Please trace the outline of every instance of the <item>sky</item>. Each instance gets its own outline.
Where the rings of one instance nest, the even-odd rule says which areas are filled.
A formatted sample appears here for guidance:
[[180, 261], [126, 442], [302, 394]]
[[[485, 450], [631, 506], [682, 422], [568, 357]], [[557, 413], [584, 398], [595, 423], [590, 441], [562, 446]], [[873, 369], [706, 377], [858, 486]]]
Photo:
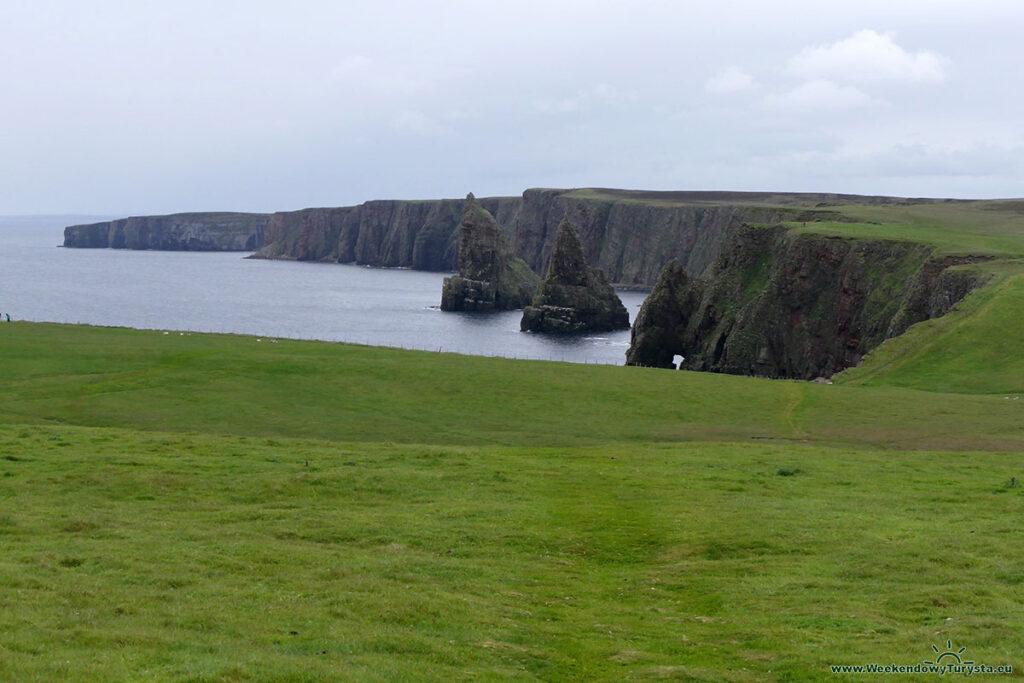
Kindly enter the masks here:
[[118, 1], [0, 0], [0, 214], [143, 214], [213, 210], [267, 211], [356, 204], [369, 199], [515, 195], [530, 187], [803, 191], [966, 198], [1024, 197], [1024, 2], [985, 0], [674, 1], [636, 0], [397, 1], [233, 0]]

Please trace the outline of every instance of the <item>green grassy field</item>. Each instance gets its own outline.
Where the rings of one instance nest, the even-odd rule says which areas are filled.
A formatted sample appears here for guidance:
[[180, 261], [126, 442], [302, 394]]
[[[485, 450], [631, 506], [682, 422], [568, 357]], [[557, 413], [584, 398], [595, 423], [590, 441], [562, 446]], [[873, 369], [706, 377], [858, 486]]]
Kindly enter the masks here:
[[1024, 668], [1024, 557], [1016, 527], [1024, 509], [1024, 400], [977, 385], [973, 394], [866, 375], [834, 386], [696, 373], [480, 358], [325, 343], [23, 323], [0, 325], [0, 545], [0, 680], [471, 680], [515, 677], [542, 680], [835, 680], [830, 664], [918, 664], [949, 640], [978, 663]]
[[978, 662], [1024, 667], [1024, 620], [1020, 613], [1024, 559], [1016, 523], [1024, 512], [1024, 488], [1009, 484], [1021, 471], [1017, 454], [893, 452], [794, 445], [695, 443], [552, 448], [454, 447], [356, 444], [70, 427], [3, 427], [1, 535], [5, 551], [0, 561], [0, 678], [7, 680], [164, 680], [487, 679], [512, 676], [541, 679], [809, 680], [828, 677], [829, 664], [917, 663], [932, 656], [930, 646], [949, 639]]
[[[794, 681], [863, 678], [831, 672], [830, 665], [916, 665], [949, 647], [975, 663], [1024, 670], [1024, 549], [1018, 541], [1024, 503], [1024, 231], [1019, 202], [856, 202], [837, 196], [734, 195], [728, 201], [828, 207], [841, 219], [791, 228], [841, 236], [922, 241], [944, 254], [982, 255], [990, 281], [945, 315], [886, 342], [830, 385], [649, 369], [506, 360], [291, 340], [24, 323], [0, 324], [0, 681], [590, 680]], [[684, 194], [581, 190], [576, 195], [663, 204], [725, 199]]]

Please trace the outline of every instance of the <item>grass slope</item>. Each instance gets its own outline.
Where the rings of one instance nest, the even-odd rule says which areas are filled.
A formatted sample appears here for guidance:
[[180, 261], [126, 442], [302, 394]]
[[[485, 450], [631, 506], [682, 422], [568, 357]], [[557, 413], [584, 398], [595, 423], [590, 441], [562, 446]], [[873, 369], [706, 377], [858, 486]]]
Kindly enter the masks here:
[[711, 374], [473, 357], [316, 342], [262, 339], [242, 336], [171, 333], [13, 322], [0, 328], [0, 349], [6, 364], [0, 387], [0, 423], [61, 423], [167, 431], [312, 438], [345, 441], [553, 446], [661, 441], [779, 439], [875, 447], [1020, 450], [1024, 444], [1024, 403], [993, 395], [956, 395], [885, 386], [842, 387]]
[[951, 314], [916, 325], [903, 335], [888, 341], [866, 357], [862, 364], [839, 375], [837, 381], [853, 385], [889, 385], [958, 392], [1018, 394], [1024, 393], [1024, 273], [997, 278], [993, 283], [971, 294]]

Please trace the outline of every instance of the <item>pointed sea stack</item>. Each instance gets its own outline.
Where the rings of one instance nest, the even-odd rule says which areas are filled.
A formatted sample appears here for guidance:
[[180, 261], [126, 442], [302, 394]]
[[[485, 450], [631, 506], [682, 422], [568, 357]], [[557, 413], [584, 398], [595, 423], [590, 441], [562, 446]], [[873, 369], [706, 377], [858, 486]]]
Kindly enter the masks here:
[[629, 328], [628, 313], [601, 270], [588, 265], [576, 232], [566, 220], [561, 223], [546, 277], [531, 305], [525, 308], [520, 330], [527, 331], [567, 333], [589, 331], [606, 331]]
[[471, 192], [466, 198], [461, 221], [459, 249], [459, 274], [445, 279], [443, 283], [441, 311], [480, 311], [511, 310], [521, 308], [530, 302], [541, 280], [524, 261], [513, 256], [500, 226], [491, 214], [480, 205]]

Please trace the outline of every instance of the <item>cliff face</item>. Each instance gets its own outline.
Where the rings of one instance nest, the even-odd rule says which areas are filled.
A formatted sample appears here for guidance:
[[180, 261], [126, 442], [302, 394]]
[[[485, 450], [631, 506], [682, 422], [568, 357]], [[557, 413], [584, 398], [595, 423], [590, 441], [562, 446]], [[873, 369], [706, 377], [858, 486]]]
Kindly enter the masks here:
[[732, 204], [704, 204], [680, 205], [638, 201], [627, 197], [620, 199], [591, 198], [559, 190], [528, 190], [523, 194], [522, 205], [510, 225], [509, 231], [516, 253], [539, 272], [547, 262], [553, 250], [558, 227], [567, 218], [577, 231], [588, 262], [601, 269], [611, 282], [626, 285], [653, 285], [666, 261], [677, 258], [690, 273], [699, 274], [714, 260], [725, 231], [737, 221], [768, 222], [812, 220], [834, 216], [830, 212]]
[[270, 216], [266, 214], [224, 213], [185, 213], [161, 216], [132, 217], [113, 221], [66, 227], [64, 233], [64, 247], [209, 251], [252, 251], [262, 246]]
[[[266, 244], [256, 256], [266, 258], [278, 258], [311, 261], [330, 261], [388, 267], [408, 267], [423, 270], [456, 270], [458, 265], [459, 227], [465, 200], [446, 199], [417, 201], [374, 200], [354, 207], [318, 208], [276, 213], [271, 216], [266, 236]], [[492, 198], [479, 200], [481, 205], [504, 225], [520, 203], [519, 198]]]
[[566, 219], [560, 227], [546, 276], [530, 306], [526, 307], [521, 322], [521, 330], [526, 331], [566, 333], [592, 330], [605, 331], [629, 328], [629, 319], [627, 311], [600, 269], [589, 267], [577, 235]]
[[[835, 218], [829, 211], [724, 204], [662, 205], [628, 198], [591, 198], [560, 190], [528, 190], [520, 197], [479, 199], [479, 203], [504, 227], [512, 252], [539, 273], [550, 260], [559, 224], [567, 217], [576, 228], [588, 262], [600, 268], [613, 283], [652, 286], [664, 262], [677, 257], [691, 273], [699, 273], [715, 258], [724, 230], [737, 221], [770, 222]], [[272, 216], [260, 257], [349, 263], [430, 270], [455, 270], [458, 265], [458, 227], [464, 200], [430, 200], [426, 201], [372, 201], [353, 207], [331, 208], [276, 213]]]
[[[691, 274], [700, 274], [717, 255], [723, 234], [729, 226], [742, 221], [766, 223], [785, 221], [838, 220], [837, 214], [828, 210], [792, 208], [778, 204], [836, 199], [825, 195], [762, 195], [747, 193], [588, 191], [530, 189], [520, 197], [480, 198], [480, 203], [504, 227], [512, 252], [535, 271], [541, 273], [550, 259], [559, 223], [568, 218], [577, 230], [587, 261], [602, 270], [609, 281], [625, 285], [652, 286], [666, 260], [677, 257]], [[197, 213], [132, 218], [65, 228], [65, 247], [189, 250], [258, 250], [255, 257], [335, 262], [444, 271], [458, 268], [459, 225], [464, 199], [414, 201], [372, 201], [349, 207], [308, 209], [271, 214]], [[774, 206], [756, 206], [759, 200]]]
[[522, 260], [512, 255], [502, 228], [493, 216], [470, 194], [464, 202], [459, 234], [459, 274], [445, 279], [443, 283], [441, 309], [447, 311], [486, 311], [519, 309], [527, 305], [533, 297], [540, 280]]
[[852, 239], [795, 234], [783, 228], [763, 228], [744, 225], [731, 230], [706, 278], [690, 278], [680, 261], [669, 262], [636, 319], [626, 364], [673, 368], [673, 356], [683, 356], [680, 368], [762, 376], [807, 379], [830, 375], [857, 364], [866, 352], [917, 322], [945, 314], [972, 289], [984, 281], [975, 271], [950, 268], [973, 261], [970, 257], [935, 257], [929, 247], [906, 242]]

